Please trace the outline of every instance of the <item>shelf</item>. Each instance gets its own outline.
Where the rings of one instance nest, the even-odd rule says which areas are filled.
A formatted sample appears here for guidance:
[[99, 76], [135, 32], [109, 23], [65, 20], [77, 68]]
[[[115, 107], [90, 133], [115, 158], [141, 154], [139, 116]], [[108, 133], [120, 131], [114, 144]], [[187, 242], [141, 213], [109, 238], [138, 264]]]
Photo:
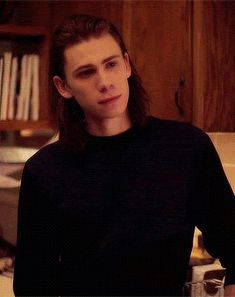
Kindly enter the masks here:
[[46, 28], [37, 26], [26, 26], [8, 25], [0, 25], [0, 34], [2, 38], [2, 36], [13, 37], [41, 37], [46, 36], [48, 35], [48, 31]]
[[32, 121], [21, 121], [13, 120], [11, 121], [0, 121], [0, 131], [17, 131], [26, 129], [37, 130], [52, 129], [49, 121], [48, 120]]
[[25, 26], [8, 24], [0, 25], [0, 45], [1, 49], [0, 54], [3, 55], [3, 52], [10, 51], [16, 56], [20, 56], [20, 57], [24, 54], [36, 54], [40, 57], [39, 80], [39, 96], [40, 100], [39, 107], [39, 121], [24, 121], [12, 120], [0, 121], [0, 131], [18, 131], [26, 129], [35, 130], [47, 130], [52, 129], [50, 124], [49, 117], [49, 97], [48, 84], [49, 62], [49, 31], [47, 27], [39, 26]]

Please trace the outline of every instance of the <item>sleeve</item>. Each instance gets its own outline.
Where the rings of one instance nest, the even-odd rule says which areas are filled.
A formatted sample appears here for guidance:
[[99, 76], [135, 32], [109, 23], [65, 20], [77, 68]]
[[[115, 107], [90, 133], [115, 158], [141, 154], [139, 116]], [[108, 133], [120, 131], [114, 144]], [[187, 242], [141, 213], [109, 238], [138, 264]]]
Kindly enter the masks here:
[[59, 258], [58, 227], [56, 216], [56, 208], [55, 204], [52, 200], [48, 191], [48, 180], [45, 184], [45, 178], [41, 178], [40, 170], [31, 170], [27, 163], [23, 172], [19, 198], [18, 215], [17, 241], [13, 286], [14, 292], [16, 296], [58, 296]]
[[199, 158], [196, 166], [197, 170], [197, 179], [198, 181], [194, 190], [196, 194], [194, 206], [194, 212], [197, 227], [201, 230], [205, 246], [209, 253], [214, 257], [220, 259], [222, 266], [226, 268], [226, 272], [225, 285], [231, 284], [235, 284], [235, 197], [227, 179], [218, 155], [209, 137], [206, 135], [202, 146], [204, 147], [200, 149]]

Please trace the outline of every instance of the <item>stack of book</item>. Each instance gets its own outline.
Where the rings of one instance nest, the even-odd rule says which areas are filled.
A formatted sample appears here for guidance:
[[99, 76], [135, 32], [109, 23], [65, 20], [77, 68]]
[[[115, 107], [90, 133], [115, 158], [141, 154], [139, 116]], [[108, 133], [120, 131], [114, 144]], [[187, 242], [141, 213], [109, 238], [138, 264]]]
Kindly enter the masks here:
[[25, 54], [21, 56], [13, 56], [12, 52], [5, 52], [1, 58], [0, 56], [0, 120], [21, 120], [26, 121], [30, 120], [37, 121], [39, 118], [39, 56], [36, 54]]

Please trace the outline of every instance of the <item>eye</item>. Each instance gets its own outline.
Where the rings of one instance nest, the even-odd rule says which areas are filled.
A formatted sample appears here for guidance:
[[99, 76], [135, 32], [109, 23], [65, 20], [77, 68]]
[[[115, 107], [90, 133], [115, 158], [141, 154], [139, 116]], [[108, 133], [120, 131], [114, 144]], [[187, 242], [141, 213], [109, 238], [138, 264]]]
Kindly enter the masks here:
[[78, 76], [82, 78], [86, 78], [90, 76], [95, 73], [95, 70], [93, 69], [88, 69], [83, 71], [82, 70], [79, 74], [78, 72]]
[[117, 62], [113, 61], [109, 62], [106, 64], [107, 69], [108, 68], [114, 68], [117, 64]]

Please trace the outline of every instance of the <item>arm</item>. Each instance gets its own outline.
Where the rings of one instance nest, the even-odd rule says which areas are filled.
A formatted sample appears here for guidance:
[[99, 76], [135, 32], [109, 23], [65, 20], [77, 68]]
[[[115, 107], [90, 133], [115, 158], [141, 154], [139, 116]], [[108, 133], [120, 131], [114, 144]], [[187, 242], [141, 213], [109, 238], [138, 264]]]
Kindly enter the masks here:
[[57, 291], [58, 253], [59, 255], [57, 236], [58, 233], [54, 206], [46, 189], [45, 182], [45, 177], [40, 177], [40, 170], [33, 169], [26, 163], [23, 174], [19, 198], [18, 217], [17, 242], [13, 288], [16, 296], [41, 296], [56, 295]]
[[202, 232], [205, 245], [209, 253], [215, 258], [219, 258], [222, 265], [226, 270], [225, 286], [228, 286], [226, 290], [226, 294], [231, 294], [230, 290], [234, 290], [234, 286], [229, 286], [235, 284], [235, 198], [224, 172], [220, 160], [214, 147], [210, 140], [205, 135], [205, 139], [198, 156], [196, 168], [197, 168], [197, 184], [195, 187], [195, 191], [196, 195], [194, 204], [195, 208], [194, 214], [196, 219], [196, 224]]

